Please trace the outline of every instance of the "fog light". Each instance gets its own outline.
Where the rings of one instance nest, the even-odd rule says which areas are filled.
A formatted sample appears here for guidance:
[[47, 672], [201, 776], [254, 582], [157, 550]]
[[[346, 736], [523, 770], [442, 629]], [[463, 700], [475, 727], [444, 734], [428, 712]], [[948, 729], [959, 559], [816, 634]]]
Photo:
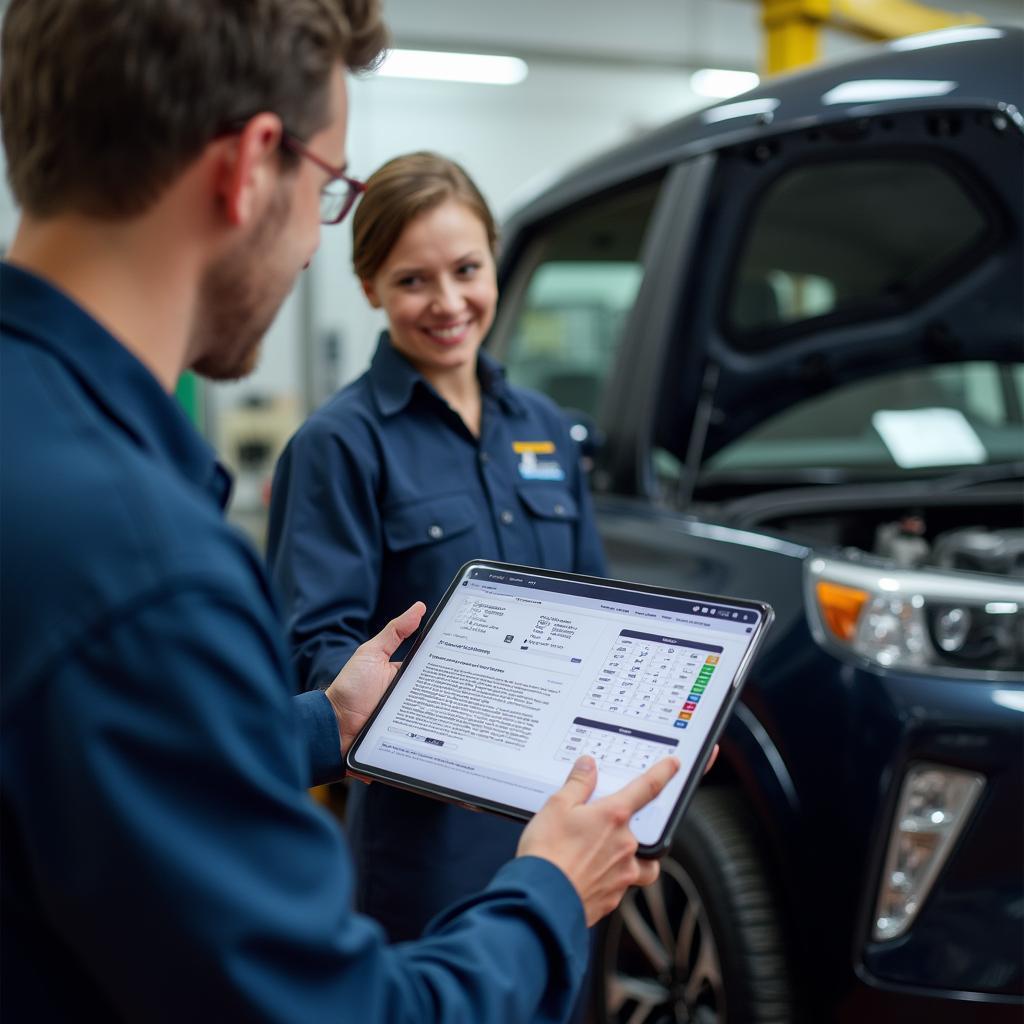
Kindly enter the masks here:
[[878, 898], [873, 935], [876, 941], [893, 940], [906, 932], [924, 903], [984, 787], [984, 777], [979, 774], [932, 764], [917, 764], [910, 769], [904, 779], [892, 827]]

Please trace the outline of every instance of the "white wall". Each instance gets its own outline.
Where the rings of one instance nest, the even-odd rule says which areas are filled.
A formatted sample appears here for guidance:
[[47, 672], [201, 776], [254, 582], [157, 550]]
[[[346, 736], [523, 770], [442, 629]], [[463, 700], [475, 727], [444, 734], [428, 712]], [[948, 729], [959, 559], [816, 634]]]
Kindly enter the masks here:
[[0, 253], [4, 253], [9, 249], [14, 237], [17, 223], [17, 209], [7, 183], [7, 171], [5, 155], [1, 146], [0, 149]]

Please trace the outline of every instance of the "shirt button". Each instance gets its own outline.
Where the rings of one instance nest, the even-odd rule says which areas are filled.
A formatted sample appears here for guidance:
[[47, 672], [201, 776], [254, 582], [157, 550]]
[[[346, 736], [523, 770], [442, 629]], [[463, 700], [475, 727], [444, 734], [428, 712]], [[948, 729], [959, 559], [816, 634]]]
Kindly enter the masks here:
[[556, 515], [560, 516], [565, 514], [565, 507], [561, 504], [556, 504], [553, 509]]
[[428, 528], [428, 535], [433, 539], [438, 539], [442, 537], [444, 533], [443, 528], [435, 523]]
[[500, 521], [505, 525], [511, 525], [514, 520], [514, 514], [509, 510], [505, 510], [500, 513]]
[[490, 457], [489, 452], [483, 451], [479, 453], [479, 460], [481, 464], [485, 464], [490, 461]]

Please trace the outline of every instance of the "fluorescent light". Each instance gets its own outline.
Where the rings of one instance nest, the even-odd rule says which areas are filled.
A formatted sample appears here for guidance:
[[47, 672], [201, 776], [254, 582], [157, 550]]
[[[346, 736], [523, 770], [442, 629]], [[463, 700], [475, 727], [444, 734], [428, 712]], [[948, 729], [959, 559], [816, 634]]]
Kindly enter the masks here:
[[690, 76], [690, 87], [694, 93], [703, 97], [725, 99], [738, 95], [756, 87], [760, 80], [757, 73], [731, 70], [709, 68], [696, 71]]
[[516, 57], [433, 51], [393, 49], [389, 51], [377, 73], [381, 76], [445, 81], [503, 85], [512, 85], [523, 81], [529, 72], [526, 62]]
[[829, 105], [851, 103], [865, 103], [946, 95], [957, 87], [957, 82], [944, 80], [870, 79], [844, 82], [822, 95], [822, 104]]

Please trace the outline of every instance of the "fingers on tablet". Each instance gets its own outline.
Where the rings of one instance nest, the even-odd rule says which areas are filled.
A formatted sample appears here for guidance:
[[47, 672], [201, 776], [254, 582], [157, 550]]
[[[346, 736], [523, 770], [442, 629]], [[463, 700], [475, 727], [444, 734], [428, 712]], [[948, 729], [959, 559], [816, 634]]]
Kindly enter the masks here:
[[680, 761], [674, 757], [667, 757], [655, 764], [642, 775], [635, 779], [622, 789], [617, 796], [625, 801], [632, 811], [638, 811], [657, 797], [680, 768]]

